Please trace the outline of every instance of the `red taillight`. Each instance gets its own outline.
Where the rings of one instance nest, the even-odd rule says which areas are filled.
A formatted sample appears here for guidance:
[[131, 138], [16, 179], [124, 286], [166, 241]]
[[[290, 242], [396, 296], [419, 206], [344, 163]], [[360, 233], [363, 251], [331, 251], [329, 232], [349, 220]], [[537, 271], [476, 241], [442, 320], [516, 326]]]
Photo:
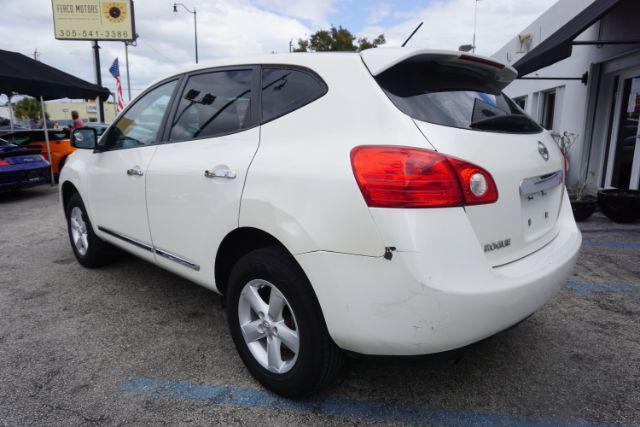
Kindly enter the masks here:
[[0, 166], [8, 166], [11, 164], [5, 160], [0, 159]]
[[490, 173], [482, 168], [466, 161], [451, 157], [448, 157], [448, 161], [452, 164], [457, 173], [464, 196], [466, 205], [474, 205], [492, 203], [498, 200], [498, 195], [497, 187]]
[[[445, 207], [462, 206], [466, 204], [479, 204], [496, 202], [498, 196], [497, 189], [491, 175], [485, 170], [473, 164], [429, 150], [398, 146], [357, 146], [351, 152], [352, 167], [357, 182], [368, 206], [373, 207], [417, 208], [428, 207]], [[478, 183], [481, 174], [486, 183], [486, 189], [482, 189], [482, 182]]]

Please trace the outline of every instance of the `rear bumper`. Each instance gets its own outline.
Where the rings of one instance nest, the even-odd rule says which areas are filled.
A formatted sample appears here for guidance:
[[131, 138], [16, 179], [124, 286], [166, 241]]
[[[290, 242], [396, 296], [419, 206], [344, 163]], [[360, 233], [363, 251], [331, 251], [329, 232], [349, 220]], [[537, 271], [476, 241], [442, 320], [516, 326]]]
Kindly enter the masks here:
[[561, 225], [559, 234], [547, 245], [529, 256], [501, 267], [490, 267], [479, 247], [475, 259], [469, 259], [469, 251], [442, 253], [438, 257], [420, 252], [395, 252], [392, 259], [325, 252], [312, 252], [295, 256], [307, 274], [318, 297], [331, 336], [340, 348], [360, 353], [375, 355], [414, 355], [440, 352], [465, 346], [501, 331], [529, 316], [559, 291], [570, 274], [577, 258], [582, 239], [566, 199], [560, 217]]
[[15, 170], [1, 171], [0, 174], [0, 191], [6, 191], [35, 186], [50, 182], [49, 167], [47, 163], [46, 165], [34, 168], [32, 164], [30, 168], [16, 168]]

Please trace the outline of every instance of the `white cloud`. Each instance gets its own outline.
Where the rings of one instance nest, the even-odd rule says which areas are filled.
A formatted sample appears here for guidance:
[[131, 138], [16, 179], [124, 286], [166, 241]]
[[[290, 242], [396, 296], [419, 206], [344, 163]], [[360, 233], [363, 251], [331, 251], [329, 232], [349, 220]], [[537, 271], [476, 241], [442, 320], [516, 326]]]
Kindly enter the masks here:
[[[474, 0], [436, 0], [422, 8], [407, 12], [394, 12], [393, 15], [400, 23], [387, 28], [374, 25], [369, 26], [360, 33], [370, 37], [384, 31], [388, 46], [400, 46], [421, 20], [425, 23], [407, 46], [446, 49], [457, 49], [461, 44], [471, 44], [473, 35]], [[557, 0], [482, 0], [478, 2], [476, 53], [491, 55], [526, 27]]]
[[[360, 36], [374, 37], [383, 32], [387, 38], [387, 46], [400, 45], [420, 21], [424, 21], [424, 25], [411, 41], [410, 46], [456, 49], [459, 45], [472, 42], [474, 0], [435, 0], [422, 7], [409, 11], [399, 11], [390, 0], [379, 0], [362, 11], [352, 10], [356, 2], [348, 0], [183, 0], [191, 7], [195, 5], [198, 11], [199, 52], [201, 61], [229, 56], [288, 51], [289, 40], [307, 36], [318, 28], [328, 27], [329, 23], [341, 24], [339, 10], [349, 10], [350, 15], [361, 15], [365, 29], [349, 28]], [[194, 62], [192, 16], [180, 8], [178, 14], [172, 11], [173, 0], [136, 0], [136, 24], [139, 35], [138, 46], [129, 49], [132, 84], [134, 95], [150, 82]], [[31, 55], [37, 47], [41, 61], [89, 81], [94, 81], [91, 42], [61, 41], [54, 39], [50, 0], [0, 0], [3, 21], [0, 27], [0, 48]], [[478, 53], [491, 54], [523, 29], [556, 0], [481, 0], [478, 4]], [[107, 71], [115, 56], [119, 57], [124, 82], [124, 48], [121, 42], [101, 42], [101, 53], [103, 84], [113, 89], [115, 83]], [[379, 25], [387, 17], [399, 23], [391, 26]]]
[[[231, 56], [288, 51], [288, 43], [311, 32], [307, 26], [297, 19], [261, 9], [245, 1], [219, 0], [207, 2], [192, 0], [197, 8], [199, 55], [201, 61]], [[137, 47], [129, 48], [130, 69], [134, 96], [150, 82], [194, 62], [193, 18], [181, 8], [177, 14], [173, 12], [171, 0], [136, 0], [136, 29], [140, 36]], [[36, 47], [40, 53], [39, 59], [43, 62], [89, 81], [94, 82], [91, 42], [61, 41], [54, 38], [50, 0], [0, 0], [3, 8], [3, 22], [0, 28], [0, 49], [15, 51], [31, 56]], [[124, 82], [125, 70], [124, 44], [120, 42], [101, 42], [101, 64], [103, 84], [113, 90], [114, 80], [107, 70], [115, 57], [119, 57], [121, 74]]]
[[374, 25], [379, 23], [383, 19], [390, 15], [392, 10], [390, 4], [386, 3], [377, 3], [372, 7], [370, 12], [367, 18], [367, 23], [370, 25]]
[[317, 26], [326, 26], [329, 21], [329, 15], [335, 11], [334, 4], [335, 0], [257, 0], [256, 5], [260, 6], [283, 15], [301, 19], [308, 21]]

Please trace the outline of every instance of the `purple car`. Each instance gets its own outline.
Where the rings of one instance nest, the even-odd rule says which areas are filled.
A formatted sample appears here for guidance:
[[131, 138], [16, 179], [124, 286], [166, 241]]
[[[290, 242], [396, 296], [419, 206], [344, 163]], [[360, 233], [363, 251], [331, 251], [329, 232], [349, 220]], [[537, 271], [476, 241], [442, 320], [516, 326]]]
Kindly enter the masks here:
[[40, 153], [40, 150], [28, 147], [21, 147], [11, 144], [4, 140], [0, 139], [0, 192], [33, 186], [45, 183], [50, 182], [50, 165]]

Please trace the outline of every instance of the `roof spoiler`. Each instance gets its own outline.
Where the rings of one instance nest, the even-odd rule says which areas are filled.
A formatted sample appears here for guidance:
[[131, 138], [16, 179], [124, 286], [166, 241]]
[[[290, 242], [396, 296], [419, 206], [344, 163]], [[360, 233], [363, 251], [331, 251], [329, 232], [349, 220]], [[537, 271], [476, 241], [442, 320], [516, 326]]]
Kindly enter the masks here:
[[380, 47], [364, 50], [360, 54], [364, 63], [374, 77], [401, 63], [408, 62], [414, 63], [423, 62], [434, 62], [445, 65], [453, 65], [475, 69], [484, 73], [503, 88], [513, 81], [518, 75], [515, 69], [496, 59], [464, 52], [443, 50], [421, 49], [395, 47], [391, 48]]

